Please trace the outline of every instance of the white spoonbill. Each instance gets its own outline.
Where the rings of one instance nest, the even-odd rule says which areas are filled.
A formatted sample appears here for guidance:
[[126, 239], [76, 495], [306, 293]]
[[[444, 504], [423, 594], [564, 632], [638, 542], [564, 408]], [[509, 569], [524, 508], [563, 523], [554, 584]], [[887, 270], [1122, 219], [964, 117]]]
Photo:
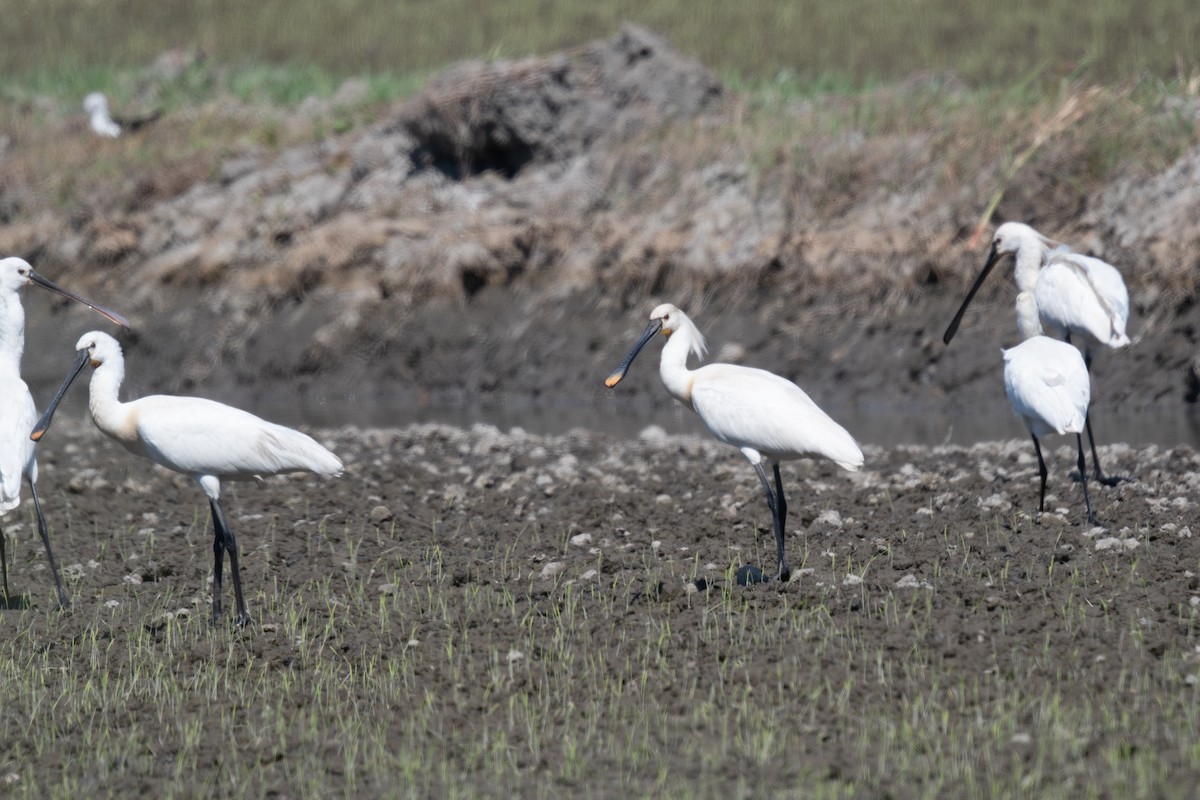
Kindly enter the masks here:
[[[1085, 365], [1090, 374], [1093, 347], [1101, 346], [1117, 349], [1131, 344], [1126, 329], [1129, 306], [1128, 293], [1121, 275], [1114, 267], [1099, 259], [1075, 253], [1042, 235], [1026, 224], [1008, 221], [997, 228], [987, 261], [944, 335], [944, 343], [949, 345], [969, 304], [993, 267], [1004, 255], [1013, 254], [1015, 263], [1015, 277], [1018, 291], [1031, 293], [1036, 303], [1037, 317], [1047, 331], [1068, 341], [1073, 333], [1083, 340]], [[1089, 418], [1084, 419], [1092, 451], [1096, 480], [1107, 485], [1113, 485], [1122, 479], [1118, 477], [1106, 477], [1102, 471]]]
[[[648, 327], [619, 366], [604, 382], [610, 389], [622, 380], [637, 354], [652, 337], [661, 332], [667, 339], [661, 354], [660, 376], [668, 392], [683, 405], [696, 412], [716, 438], [739, 449], [755, 469], [772, 513], [777, 547], [778, 569], [774, 580], [787, 581], [791, 575], [784, 554], [787, 507], [779, 467], [780, 461], [811, 457], [826, 457], [848, 470], [858, 470], [864, 463], [863, 455], [852, 436], [828, 416], [796, 384], [764, 370], [729, 364], [711, 364], [692, 370], [686, 366], [690, 352], [702, 359], [706, 350], [705, 339], [687, 315], [672, 304], [662, 304], [653, 310]], [[739, 584], [763, 581], [762, 572], [755, 567], [743, 566], [738, 572]], [[769, 461], [774, 472], [774, 492], [762, 462]]]
[[83, 103], [84, 112], [88, 114], [90, 127], [97, 135], [109, 138], [118, 138], [121, 133], [121, 127], [110, 117], [107, 99], [102, 92], [92, 92], [85, 97]]
[[96, 427], [134, 453], [196, 480], [209, 499], [214, 526], [214, 561], [213, 622], [220, 619], [223, 554], [228, 551], [233, 579], [238, 626], [249, 622], [242, 589], [236, 540], [219, 503], [220, 479], [249, 479], [284, 473], [305, 471], [324, 476], [340, 475], [343, 464], [335, 455], [303, 433], [261, 419], [245, 411], [202, 398], [154, 395], [123, 403], [117, 398], [124, 375], [123, 353], [117, 341], [107, 334], [91, 331], [78, 340], [76, 362], [30, 437], [38, 441], [49, 427], [55, 409], [72, 382], [89, 363], [96, 368], [90, 383], [89, 409]]
[[118, 138], [124, 131], [134, 132], [158, 119], [161, 115], [161, 110], [154, 110], [137, 117], [119, 117], [115, 118], [110, 115], [107, 97], [101, 92], [92, 92], [85, 97], [83, 103], [84, 112], [89, 115], [89, 124], [93, 132], [100, 136], [108, 138]]
[[1040, 447], [1039, 437], [1051, 434], [1075, 433], [1078, 447], [1077, 465], [1080, 472], [1088, 523], [1095, 523], [1088, 493], [1082, 436], [1090, 397], [1090, 378], [1084, 359], [1076, 348], [1066, 342], [1041, 335], [1036, 300], [1030, 292], [1018, 293], [1017, 304], [1018, 327], [1025, 339], [1021, 344], [1003, 351], [1005, 365], [1004, 376], [1006, 392], [1016, 415], [1023, 420], [1033, 439], [1039, 463], [1040, 483], [1039, 511], [1043, 511], [1047, 479], [1047, 470]]
[[[68, 604], [50, 544], [46, 523], [36, 489], [38, 474], [33, 442], [29, 438], [29, 432], [37, 417], [33, 399], [19, 372], [24, 345], [24, 313], [19, 294], [20, 289], [29, 284], [37, 285], [89, 306], [118, 324], [128, 327], [128, 323], [116, 313], [102, 308], [76, 294], [57, 285], [37, 273], [25, 260], [15, 257], [0, 259], [0, 517], [19, 506], [22, 476], [27, 480], [33, 499], [38, 528], [54, 578], [60, 604], [64, 607]], [[9, 596], [4, 534], [0, 527], [0, 568], [6, 600]]]

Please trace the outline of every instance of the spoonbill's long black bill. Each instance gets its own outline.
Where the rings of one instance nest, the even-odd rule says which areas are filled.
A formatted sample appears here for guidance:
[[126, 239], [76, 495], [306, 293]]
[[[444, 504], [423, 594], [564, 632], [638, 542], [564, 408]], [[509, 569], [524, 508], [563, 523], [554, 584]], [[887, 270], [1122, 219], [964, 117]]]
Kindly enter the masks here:
[[56, 393], [46, 410], [38, 421], [30, 435], [32, 441], [39, 441], [48, 429], [57, 407], [72, 384], [89, 362], [89, 354], [87, 350], [78, 350], [74, 363], [65, 380]]
[[616, 386], [625, 376], [631, 364], [643, 347], [662, 329], [663, 323], [661, 319], [651, 321], [639, 339], [628, 354], [620, 364], [605, 381], [606, 387], [611, 388]]
[[41, 287], [88, 306], [121, 327], [130, 328], [130, 324], [122, 315], [101, 306], [85, 298], [80, 295], [57, 284], [34, 271], [30, 271], [28, 276], [29, 280]]
[[997, 245], [993, 243], [987, 261], [946, 331], [943, 338], [944, 344], [948, 345], [956, 333], [966, 310], [970, 303], [990, 272], [1004, 254], [998, 252]]

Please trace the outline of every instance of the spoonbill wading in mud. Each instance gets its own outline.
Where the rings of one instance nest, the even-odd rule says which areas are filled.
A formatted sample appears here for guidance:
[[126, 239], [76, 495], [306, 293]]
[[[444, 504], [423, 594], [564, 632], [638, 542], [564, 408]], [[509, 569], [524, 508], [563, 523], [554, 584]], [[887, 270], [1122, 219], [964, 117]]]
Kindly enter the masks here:
[[[39, 286], [89, 306], [115, 323], [127, 327], [128, 323], [123, 317], [53, 283], [36, 272], [25, 260], [15, 257], [0, 259], [0, 517], [19, 506], [22, 476], [27, 480], [31, 491], [39, 531], [53, 575], [60, 604], [65, 608], [68, 604], [51, 547], [45, 520], [36, 488], [38, 473], [33, 443], [28, 435], [37, 418], [33, 399], [19, 372], [24, 345], [24, 313], [18, 292], [27, 284]], [[0, 566], [6, 603], [9, 597], [6, 552], [3, 529], [0, 525]]]
[[[1019, 292], [1031, 293], [1036, 303], [1037, 316], [1046, 331], [1069, 342], [1073, 334], [1083, 339], [1085, 366], [1090, 375], [1093, 348], [1099, 346], [1117, 349], [1131, 344], [1126, 332], [1129, 305], [1128, 292], [1120, 273], [1109, 264], [1099, 259], [1074, 253], [1022, 223], [1007, 222], [997, 228], [987, 261], [944, 335], [944, 343], [949, 345], [969, 304], [993, 267], [1004, 255], [1013, 254], [1015, 263], [1015, 278]], [[1093, 458], [1096, 480], [1106, 485], [1116, 485], [1122, 478], [1105, 476], [1102, 470], [1089, 417], [1084, 416]]]
[[77, 358], [67, 377], [30, 436], [38, 441], [49, 427], [55, 409], [76, 377], [89, 364], [96, 368], [90, 383], [89, 410], [97, 427], [132, 452], [196, 480], [209, 499], [214, 526], [214, 580], [212, 612], [214, 622], [220, 619], [223, 555], [228, 552], [233, 579], [238, 626], [249, 622], [242, 589], [236, 540], [219, 503], [220, 479], [249, 479], [284, 473], [305, 471], [324, 476], [340, 475], [343, 464], [335, 455], [303, 433], [261, 419], [244, 411], [203, 398], [155, 395], [123, 403], [117, 397], [124, 375], [123, 353], [117, 341], [105, 333], [93, 332], [85, 334], [76, 344]]
[[1078, 447], [1077, 467], [1080, 473], [1088, 524], [1095, 524], [1087, 486], [1087, 477], [1082, 437], [1090, 396], [1090, 377], [1084, 360], [1077, 349], [1066, 342], [1041, 335], [1036, 301], [1031, 293], [1018, 293], [1017, 304], [1018, 326], [1025, 340], [1021, 344], [1003, 351], [1005, 389], [1015, 414], [1023, 420], [1033, 439], [1039, 463], [1040, 483], [1039, 511], [1044, 511], [1045, 496], [1048, 471], [1042, 455], [1039, 437], [1051, 434], [1075, 433]]
[[[604, 381], [612, 389], [622, 380], [639, 351], [659, 332], [667, 339], [660, 359], [660, 376], [668, 392], [683, 405], [696, 412], [716, 438], [739, 449], [755, 469], [772, 513], [777, 549], [778, 569], [773, 580], [787, 581], [791, 575], [784, 555], [787, 508], [779, 466], [781, 461], [812, 457], [828, 458], [848, 470], [858, 470], [865, 461], [853, 437], [827, 415], [796, 384], [764, 370], [729, 364], [710, 364], [691, 371], [686, 364], [689, 352], [701, 359], [707, 350], [704, 338], [689, 317], [672, 304], [662, 304], [652, 311], [648, 327], [616, 370]], [[738, 584], [763, 582], [762, 571], [755, 567], [743, 566], [738, 572]], [[774, 475], [774, 491], [764, 467], [764, 460], [771, 464]]]

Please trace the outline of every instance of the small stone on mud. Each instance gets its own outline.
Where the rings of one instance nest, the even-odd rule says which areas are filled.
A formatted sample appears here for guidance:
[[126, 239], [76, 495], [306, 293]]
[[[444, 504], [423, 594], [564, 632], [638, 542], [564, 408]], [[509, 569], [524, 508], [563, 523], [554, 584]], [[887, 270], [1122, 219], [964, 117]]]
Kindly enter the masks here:
[[508, 652], [506, 658], [507, 662], [511, 664], [521, 660], [524, 658], [524, 654], [520, 651], [513, 649]]
[[553, 561], [546, 564], [542, 569], [539, 576], [544, 579], [554, 578], [563, 572], [567, 568], [564, 562]]
[[598, 573], [596, 569], [589, 569], [580, 576], [580, 580], [590, 580], [596, 577]]
[[916, 576], [910, 573], [902, 577], [895, 585], [898, 588], [918, 588], [933, 589], [932, 585], [928, 582], [919, 580]]
[[840, 530], [843, 526], [843, 521], [839, 512], [835, 510], [831, 509], [823, 512], [814, 520], [811, 527], [826, 527]]
[[670, 505], [673, 501], [671, 496], [667, 494], [660, 494], [655, 497], [656, 504], [661, 505]]
[[1029, 733], [1023, 732], [1016, 732], [1010, 739], [1011, 743], [1018, 745], [1028, 745], [1032, 743], [1032, 737]]
[[380, 594], [392, 596], [396, 594], [398, 587], [396, 583], [387, 583], [379, 586], [378, 591]]
[[371, 509], [369, 516], [372, 523], [378, 524], [393, 519], [393, 514], [387, 506], [381, 505], [377, 505]]
[[593, 539], [592, 535], [589, 533], [581, 533], [571, 537], [570, 543], [575, 546], [582, 546], [591, 543]]
[[860, 576], [852, 574], [847, 574], [844, 578], [842, 584], [844, 586], [853, 586], [862, 584], [863, 578]]
[[111, 609], [117, 608], [121, 605], [120, 601], [114, 599], [110, 599], [104, 603], [105, 606]]
[[1096, 550], [1100, 551], [1109, 550], [1132, 550], [1139, 546], [1140, 542], [1136, 539], [1130, 538], [1126, 539], [1122, 539], [1118, 537], [1106, 537], [1096, 541], [1094, 546]]

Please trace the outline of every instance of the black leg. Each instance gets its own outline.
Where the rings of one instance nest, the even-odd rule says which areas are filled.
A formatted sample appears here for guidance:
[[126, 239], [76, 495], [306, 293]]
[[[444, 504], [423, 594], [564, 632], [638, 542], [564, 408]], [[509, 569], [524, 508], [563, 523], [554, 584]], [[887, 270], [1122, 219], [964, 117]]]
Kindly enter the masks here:
[[1032, 436], [1038, 458], [1040, 479], [1040, 491], [1039, 512], [1044, 512], [1044, 502], [1048, 472], [1042, 454], [1039, 441], [1036, 435]]
[[[1105, 476], [1102, 470], [1096, 447], [1090, 419], [1090, 408], [1085, 415], [1085, 425], [1093, 458], [1093, 463], [1095, 470], [1095, 478], [1097, 482], [1107, 486], [1114, 486], [1126, 479], [1119, 476]], [[1085, 350], [1084, 356], [1085, 364], [1090, 377], [1091, 355], [1089, 350]]]
[[46, 523], [34, 482], [30, 479], [29, 483], [35, 508], [39, 531], [53, 575], [61, 608], [68, 608], [70, 604], [65, 593], [60, 577], [58, 569], [52, 550], [48, 534]]
[[7, 577], [6, 548], [5, 539], [5, 535], [2, 527], [0, 527], [0, 569], [3, 575], [3, 585], [5, 605], [7, 606], [8, 599], [10, 595]]
[[1096, 521], [1090, 503], [1090, 499], [1087, 486], [1086, 467], [1081, 434], [1077, 434], [1078, 454], [1078, 458], [1077, 465], [1080, 472], [1088, 523], [1094, 525]]
[[790, 580], [790, 570], [787, 566], [784, 557], [784, 536], [786, 532], [787, 504], [782, 485], [779, 463], [775, 462], [773, 466], [776, 493], [777, 511], [778, 520], [777, 537], [779, 571], [777, 577], [784, 582]]
[[210, 500], [210, 505], [214, 522], [214, 537], [213, 541], [214, 563], [214, 573], [212, 607], [212, 621], [215, 625], [220, 619], [222, 609], [223, 563], [224, 558], [225, 538], [222, 528], [218, 521], [218, 508], [214, 502]]
[[[250, 621], [245, 602], [241, 583], [236, 538], [216, 500], [209, 500], [213, 512], [214, 526], [224, 540], [224, 546], [229, 555], [234, 586], [236, 607], [236, 623], [239, 628], [247, 625]], [[217, 604], [217, 592], [219, 588], [214, 579], [214, 614], [220, 613]]]
[[772, 488], [769, 480], [761, 462], [754, 465], [765, 493], [768, 506], [772, 513], [777, 549], [778, 570], [776, 576], [777, 580], [786, 581], [790, 576], [790, 571], [787, 567], [784, 558], [784, 533], [780, 513], [780, 505], [779, 500]]

